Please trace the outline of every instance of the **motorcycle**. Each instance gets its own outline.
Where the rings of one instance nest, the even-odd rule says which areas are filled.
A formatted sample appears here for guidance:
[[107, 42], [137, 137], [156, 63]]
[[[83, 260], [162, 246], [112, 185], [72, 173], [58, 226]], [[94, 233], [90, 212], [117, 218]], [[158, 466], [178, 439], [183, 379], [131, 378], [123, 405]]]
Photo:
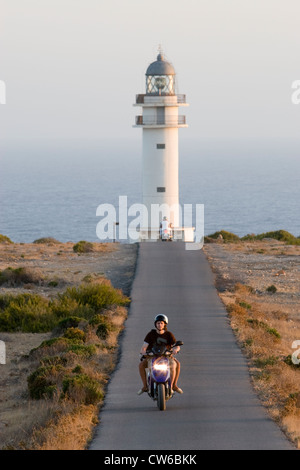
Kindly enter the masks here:
[[[150, 398], [157, 402], [157, 405], [160, 411], [166, 411], [166, 402], [174, 396], [171, 389], [170, 363], [170, 359], [172, 355], [172, 349], [169, 351], [165, 345], [155, 345], [149, 353], [148, 351], [146, 356], [142, 356], [142, 359], [148, 358], [147, 381], [148, 390], [147, 392]], [[177, 341], [172, 347], [184, 345], [182, 341]]]
[[172, 241], [173, 237], [173, 233], [172, 229], [169, 225], [168, 221], [166, 221], [164, 220], [161, 225], [160, 232], [160, 237], [162, 241]]
[[167, 229], [162, 230], [161, 235], [161, 240], [164, 241], [172, 241], [172, 233], [170, 229], [169, 228]]

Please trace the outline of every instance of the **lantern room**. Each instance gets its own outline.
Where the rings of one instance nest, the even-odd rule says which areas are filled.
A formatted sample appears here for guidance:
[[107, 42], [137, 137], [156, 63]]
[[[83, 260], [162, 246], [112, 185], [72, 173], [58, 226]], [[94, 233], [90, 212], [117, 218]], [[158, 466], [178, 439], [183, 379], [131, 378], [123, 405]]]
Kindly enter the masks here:
[[175, 71], [172, 65], [164, 59], [163, 53], [159, 53], [156, 61], [150, 64], [146, 72], [146, 95], [157, 95], [161, 96], [170, 95], [175, 95]]

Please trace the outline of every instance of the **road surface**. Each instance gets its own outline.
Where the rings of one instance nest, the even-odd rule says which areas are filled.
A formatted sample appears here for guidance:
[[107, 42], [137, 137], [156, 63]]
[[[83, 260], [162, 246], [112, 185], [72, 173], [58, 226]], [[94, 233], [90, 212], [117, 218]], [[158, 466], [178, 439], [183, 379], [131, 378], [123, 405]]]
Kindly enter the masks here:
[[[236, 343], [223, 306], [216, 291], [212, 272], [203, 251], [186, 251], [184, 242], [158, 243], [141, 243], [136, 274], [131, 293], [132, 300], [129, 316], [121, 343], [121, 358], [109, 385], [104, 407], [100, 413], [101, 418], [89, 450], [280, 450], [293, 449], [276, 424], [269, 419], [264, 408], [259, 402], [251, 387], [246, 361]], [[146, 333], [154, 327], [153, 320], [159, 312], [169, 316], [169, 329], [177, 339], [185, 342], [178, 357], [183, 367], [178, 384], [184, 391], [183, 395], [176, 394], [167, 404], [167, 411], [161, 412], [147, 394], [136, 396], [141, 384], [138, 371], [139, 353]]]

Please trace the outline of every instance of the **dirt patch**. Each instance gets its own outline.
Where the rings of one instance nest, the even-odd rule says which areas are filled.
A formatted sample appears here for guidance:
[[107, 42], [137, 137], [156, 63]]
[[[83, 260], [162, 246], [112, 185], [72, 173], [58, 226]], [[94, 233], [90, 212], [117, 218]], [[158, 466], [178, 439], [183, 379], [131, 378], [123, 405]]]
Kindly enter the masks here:
[[[134, 274], [138, 245], [132, 244], [106, 243], [108, 244], [94, 243], [94, 252], [80, 254], [73, 251], [74, 243], [58, 243], [36, 244], [0, 244], [0, 271], [10, 268], [16, 269], [25, 268], [35, 273], [41, 273], [40, 282], [33, 283], [28, 281], [18, 288], [18, 293], [28, 291], [41, 294], [50, 297], [65, 289], [69, 285], [75, 286], [80, 284], [85, 277], [92, 274], [103, 275], [111, 281], [114, 287], [122, 289], [125, 295], [129, 293]], [[16, 293], [16, 289], [9, 285], [1, 285], [0, 294], [9, 292]]]

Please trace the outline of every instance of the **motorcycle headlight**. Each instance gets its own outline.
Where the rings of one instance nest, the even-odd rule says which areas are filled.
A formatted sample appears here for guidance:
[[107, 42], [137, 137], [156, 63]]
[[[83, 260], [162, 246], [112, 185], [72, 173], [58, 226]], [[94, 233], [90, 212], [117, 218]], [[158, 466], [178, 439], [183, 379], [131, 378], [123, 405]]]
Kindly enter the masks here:
[[156, 363], [158, 364], [154, 364], [153, 368], [155, 369], [153, 370], [162, 371], [167, 371], [168, 367], [168, 365], [164, 363]]

